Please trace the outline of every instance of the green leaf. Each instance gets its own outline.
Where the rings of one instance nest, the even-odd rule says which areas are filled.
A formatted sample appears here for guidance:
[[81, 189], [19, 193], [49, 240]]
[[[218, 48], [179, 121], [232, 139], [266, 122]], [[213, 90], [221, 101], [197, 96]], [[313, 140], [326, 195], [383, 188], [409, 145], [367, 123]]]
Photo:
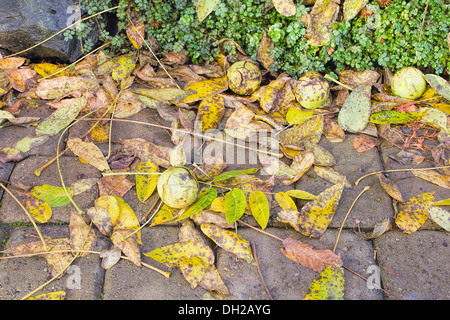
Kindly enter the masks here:
[[[51, 207], [58, 207], [66, 205], [71, 201], [62, 187], [58, 187], [46, 184], [40, 186], [36, 186], [31, 189], [32, 195], [48, 204]], [[66, 188], [70, 196], [73, 196], [73, 192], [71, 188]]]
[[370, 116], [370, 122], [377, 124], [403, 124], [412, 122], [418, 120], [420, 117], [420, 113], [414, 113], [392, 110], [390, 111], [384, 111], [375, 113]]
[[252, 214], [255, 219], [263, 230], [267, 225], [270, 214], [270, 210], [269, 203], [266, 196], [262, 191], [256, 190], [249, 194], [249, 203]]
[[260, 168], [250, 168], [252, 169], [247, 169], [231, 171], [225, 172], [213, 178], [212, 182], [217, 182], [225, 180], [232, 178], [241, 174], [252, 174], [256, 173], [259, 169]]
[[344, 103], [339, 113], [338, 118], [338, 123], [340, 127], [344, 130], [352, 133], [356, 133], [365, 129], [369, 120], [370, 115], [371, 101], [371, 93], [372, 83], [365, 83], [360, 85], [351, 92], [349, 96]]
[[199, 22], [200, 23], [212, 12], [214, 8], [219, 2], [219, 0], [194, 0], [195, 6], [196, 6], [197, 14]]
[[447, 81], [443, 78], [439, 76], [432, 74], [428, 74], [424, 76], [429, 85], [435, 89], [437, 93], [446, 99], [450, 101], [450, 86]]
[[314, 280], [311, 284], [309, 288], [309, 293], [305, 296], [304, 300], [344, 300], [344, 285], [345, 281], [344, 276], [344, 270], [339, 262], [336, 262], [331, 265], [321, 272], [319, 279]]
[[227, 222], [231, 224], [238, 220], [245, 212], [246, 204], [246, 198], [244, 193], [241, 189], [235, 188], [232, 190], [225, 194], [225, 214]]
[[[140, 174], [136, 176], [136, 190], [138, 198], [141, 202], [145, 202], [153, 193], [157, 185], [159, 175], [153, 174]], [[141, 161], [137, 166], [137, 171], [144, 173], [156, 173], [158, 170], [158, 166], [154, 164], [150, 159], [146, 161]]]
[[316, 196], [308, 192], [301, 190], [290, 190], [285, 193], [288, 195], [288, 196], [304, 200], [313, 200], [317, 197]]
[[180, 217], [175, 220], [176, 221], [182, 220], [191, 216], [203, 210], [209, 206], [217, 197], [217, 190], [213, 188], [211, 188], [209, 192], [206, 194], [202, 196], [193, 204], [186, 209]]

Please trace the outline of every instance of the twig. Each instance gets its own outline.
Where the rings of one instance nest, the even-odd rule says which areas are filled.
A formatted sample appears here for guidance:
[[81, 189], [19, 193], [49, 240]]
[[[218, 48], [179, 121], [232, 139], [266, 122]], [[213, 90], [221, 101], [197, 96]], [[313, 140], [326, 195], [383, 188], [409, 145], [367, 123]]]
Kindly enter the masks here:
[[9, 191], [0, 181], [0, 186], [16, 201], [25, 213], [33, 225], [36, 230], [43, 245], [44, 250], [47, 250], [47, 246], [43, 237], [40, 231], [31, 215], [28, 211], [23, 205], [15, 196], [11, 191]]
[[271, 301], [273, 298], [270, 293], [262, 275], [259, 265], [256, 253], [256, 248], [254, 242], [251, 242], [252, 249], [256, 265], [257, 269], [264, 287]]
[[341, 225], [336, 241], [334, 247], [332, 251], [334, 252], [336, 249], [340, 236], [347, 218], [348, 218], [349, 214], [351, 211], [353, 207], [361, 195], [366, 191], [370, 189], [370, 186], [366, 186], [359, 194], [355, 199], [352, 204], [347, 213]]
[[423, 31], [424, 26], [426, 15], [427, 17], [427, 13], [429, 2], [428, 0], [427, 0], [425, 8], [425, 13], [424, 17], [422, 21], [422, 24], [419, 36], [418, 42], [422, 41], [421, 40], [421, 38]]
[[270, 233], [266, 232], [242, 221], [240, 220], [236, 220], [246, 226], [251, 228], [257, 230], [257, 231], [267, 235], [282, 242], [284, 241], [283, 239], [276, 236]]
[[325, 74], [324, 78], [334, 82], [338, 84], [351, 91], [354, 90], [354, 89], [349, 86], [342, 83], [337, 80], [336, 80], [327, 74]]
[[413, 171], [432, 170], [443, 169], [450, 168], [450, 166], [442, 166], [438, 167], [420, 168], [418, 168], [397, 169], [381, 171], [376, 171], [365, 175], [359, 178], [355, 183], [355, 185], [358, 185], [361, 180], [369, 176], [374, 175], [378, 173], [385, 173], [396, 172]]

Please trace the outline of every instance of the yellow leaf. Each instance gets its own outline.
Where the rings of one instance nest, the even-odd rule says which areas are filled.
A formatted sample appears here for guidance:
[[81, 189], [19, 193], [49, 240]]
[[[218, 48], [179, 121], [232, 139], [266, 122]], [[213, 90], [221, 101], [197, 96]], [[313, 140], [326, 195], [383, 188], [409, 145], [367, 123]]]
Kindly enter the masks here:
[[274, 5], [277, 11], [282, 15], [287, 17], [295, 15], [296, 11], [296, 6], [292, 0], [272, 0], [272, 2]]
[[108, 213], [110, 217], [113, 226], [116, 225], [120, 215], [120, 209], [119, 204], [115, 197], [111, 195], [105, 195], [96, 199], [95, 204], [96, 207], [100, 207], [106, 210]]
[[368, 0], [345, 0], [344, 3], [343, 9], [344, 19], [345, 21], [349, 21], [353, 19], [366, 5], [368, 2]]
[[266, 196], [263, 192], [257, 190], [249, 193], [249, 205], [253, 216], [258, 223], [263, 230], [266, 227], [270, 216], [270, 210], [269, 203]]
[[202, 100], [200, 104], [198, 109], [197, 118], [201, 121], [202, 127], [202, 132], [209, 130], [216, 129], [220, 123], [225, 113], [225, 109], [224, 100], [220, 95], [216, 95], [210, 96]]
[[306, 139], [313, 143], [318, 143], [322, 134], [323, 128], [323, 116], [318, 116], [307, 120], [301, 124], [295, 125], [292, 127], [283, 131], [279, 134], [280, 142], [283, 146], [297, 150], [303, 150], [303, 143], [304, 139]]
[[217, 226], [210, 224], [203, 224], [199, 227], [201, 227], [202, 232], [215, 242], [219, 246], [225, 250], [236, 255], [240, 259], [244, 260], [250, 264], [256, 265], [253, 256], [251, 249], [250, 242], [234, 232], [227, 230], [225, 230]]
[[136, 49], [141, 49], [144, 40], [145, 32], [145, 25], [143, 22], [139, 21], [134, 21], [133, 23], [131, 22], [127, 25], [126, 32], [127, 35], [129, 39], [133, 45]]
[[[135, 230], [139, 229], [140, 225], [139, 221], [136, 216], [133, 210], [122, 198], [116, 197], [115, 198], [119, 205], [120, 211], [120, 215], [118, 220], [115, 226], [114, 225], [114, 229], [130, 229]], [[136, 234], [137, 236], [137, 240], [139, 244], [142, 244], [141, 239], [141, 233], [139, 230]]]
[[284, 210], [297, 210], [297, 207], [293, 199], [286, 193], [282, 192], [279, 192], [275, 194], [275, 199], [278, 203], [281, 209]]
[[294, 189], [295, 190], [290, 190], [285, 193], [291, 197], [292, 197], [305, 200], [313, 200], [317, 197], [316, 196], [308, 192], [302, 190], [298, 190]]
[[158, 166], [154, 164], [150, 159], [146, 161], [140, 161], [137, 166], [137, 171], [145, 174], [136, 175], [136, 190], [138, 198], [141, 202], [145, 202], [153, 193], [157, 185], [159, 175], [153, 173], [158, 173]]
[[450, 177], [445, 175], [442, 175], [435, 171], [431, 170], [411, 170], [411, 173], [416, 176], [422, 179], [432, 183], [439, 186], [443, 188], [450, 189]]
[[25, 300], [64, 300], [66, 295], [66, 292], [64, 291], [55, 291], [53, 292], [45, 293], [30, 297], [29, 297]]
[[271, 38], [268, 34], [268, 30], [265, 30], [262, 37], [260, 45], [258, 49], [257, 58], [256, 56], [257, 61], [259, 61], [265, 69], [270, 70], [270, 68], [271, 64], [275, 62], [274, 58], [270, 57], [270, 51], [274, 48], [274, 44]]
[[51, 75], [58, 76], [56, 77], [63, 76], [68, 76], [70, 75], [67, 69], [63, 71], [59, 71], [65, 68], [64, 67], [54, 64], [46, 62], [45, 62], [34, 65], [34, 69], [37, 73], [43, 77], [48, 77]]
[[406, 233], [410, 233], [414, 232], [420, 228], [425, 222], [428, 218], [428, 214], [427, 210], [433, 205], [434, 197], [433, 193], [422, 193], [414, 197], [411, 198], [403, 204], [401, 210], [397, 215], [395, 222], [399, 228], [400, 228]]
[[180, 270], [185, 278], [190, 284], [192, 289], [196, 288], [199, 283], [203, 278], [207, 270], [207, 267], [200, 258], [195, 256], [193, 257], [184, 257], [184, 256], [180, 258], [179, 266]]
[[194, 0], [194, 2], [196, 7], [197, 15], [200, 24], [211, 12], [212, 12], [214, 8], [219, 2], [219, 0]]
[[224, 213], [225, 211], [225, 206], [224, 208], [225, 202], [225, 198], [223, 197], [217, 197], [212, 203], [210, 208], [211, 210]]
[[305, 37], [309, 39], [308, 44], [314, 46], [321, 46], [325, 44], [330, 40], [330, 36], [334, 22], [336, 21], [339, 10], [339, 0], [317, 0], [314, 5], [310, 13], [311, 20], [307, 28]]
[[184, 98], [181, 102], [186, 103], [190, 103], [198, 101], [210, 96], [220, 93], [228, 89], [228, 84], [226, 75], [225, 77], [211, 79], [198, 82], [192, 84], [185, 88], [185, 91], [192, 90], [196, 93], [190, 95]]
[[344, 183], [338, 183], [320, 193], [313, 201], [307, 203], [300, 211], [299, 224], [301, 226], [302, 230], [305, 235], [318, 238], [325, 232], [335, 213], [339, 203], [344, 187]]
[[106, 159], [101, 151], [94, 143], [90, 142], [84, 142], [79, 138], [76, 138], [68, 140], [67, 145], [70, 149], [73, 152], [79, 157], [83, 159], [91, 165], [97, 168], [98, 170], [103, 171], [110, 170], [109, 165]]
[[159, 248], [147, 253], [144, 253], [144, 255], [153, 259], [171, 268], [175, 267], [179, 267], [180, 263], [180, 259], [183, 257], [187, 258], [196, 257], [200, 258], [205, 265], [212, 265], [214, 262], [214, 254], [210, 248], [204, 243], [193, 240], [181, 243], [177, 243]]
[[344, 275], [344, 270], [341, 262], [336, 262], [331, 265], [321, 272], [319, 279], [314, 280], [311, 284], [309, 288], [309, 293], [305, 296], [304, 300], [344, 300], [344, 286], [345, 282]]

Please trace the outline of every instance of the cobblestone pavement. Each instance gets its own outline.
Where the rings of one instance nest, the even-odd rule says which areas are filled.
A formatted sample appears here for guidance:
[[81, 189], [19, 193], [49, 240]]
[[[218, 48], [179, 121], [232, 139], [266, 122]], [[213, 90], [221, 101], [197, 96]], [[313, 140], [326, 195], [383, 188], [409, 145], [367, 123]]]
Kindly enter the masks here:
[[[306, 242], [319, 249], [332, 249], [344, 219], [353, 201], [365, 186], [371, 186], [356, 203], [345, 222], [336, 251], [341, 257], [345, 270], [345, 300], [402, 300], [421, 299], [445, 300], [450, 299], [449, 234], [429, 219], [421, 229], [409, 235], [395, 228], [372, 240], [365, 240], [357, 232], [358, 228], [367, 231], [386, 218], [393, 219], [394, 213], [392, 200], [381, 187], [377, 177], [373, 175], [362, 180], [360, 184], [344, 191], [337, 211], [327, 231], [318, 239], [305, 237], [290, 227], [277, 221], [275, 208], [266, 231], [281, 238], [291, 237]], [[178, 269], [170, 269], [143, 255], [143, 262], [171, 272], [169, 279], [148, 268], [135, 266], [130, 261], [120, 260], [112, 269], [102, 269], [99, 254], [91, 254], [77, 259], [62, 277], [51, 282], [36, 294], [59, 290], [66, 290], [66, 299], [112, 300], [125, 299], [197, 300], [211, 298], [211, 294], [199, 287], [193, 290]], [[238, 233], [254, 244], [261, 274], [274, 300], [298, 300], [305, 296], [312, 281], [318, 277], [318, 273], [293, 262], [280, 254], [280, 241], [247, 227], [238, 227]], [[320, 144], [333, 154], [337, 162], [334, 169], [345, 176], [352, 183], [362, 176], [373, 171], [403, 168], [388, 156], [399, 150], [384, 143], [379, 148], [360, 153], [356, 152], [351, 144], [355, 135], [347, 134], [344, 143], [331, 143], [323, 136]], [[19, 299], [52, 278], [49, 267], [41, 256], [0, 260], [0, 299]], [[250, 300], [265, 300], [269, 298], [256, 267], [241, 261], [219, 247], [212, 246], [216, 256], [216, 267], [230, 292], [224, 299]], [[45, 184], [61, 185], [56, 164], [51, 165], [38, 177], [32, 173], [54, 156], [57, 144], [56, 137], [43, 146], [32, 150], [28, 157], [18, 163], [0, 163], [0, 179], [28, 186]], [[36, 232], [12, 197], [0, 189], [0, 214], [2, 249], [35, 240]], [[157, 144], [172, 147], [169, 137], [163, 129], [116, 121], [113, 126], [112, 142], [138, 137]], [[448, 199], [449, 191], [419, 179], [406, 172], [397, 172], [390, 175], [390, 179], [396, 179], [405, 200], [422, 192], [434, 191], [436, 200]], [[157, 248], [178, 242], [179, 224], [143, 228], [141, 253]], [[100, 177], [99, 171], [67, 152], [61, 158], [61, 167], [66, 184], [88, 177]], [[69, 237], [68, 221], [72, 209], [70, 205], [55, 208], [48, 224], [38, 226], [43, 234], [55, 238]], [[292, 187], [317, 194], [329, 187], [330, 183], [316, 176], [312, 169]], [[32, 133], [34, 129], [14, 126], [0, 129], [0, 148], [9, 146], [23, 137]], [[132, 207], [140, 220], [152, 205], [152, 199], [145, 203], [139, 202], [134, 186], [123, 198]], [[87, 210], [97, 197], [97, 186], [73, 198], [82, 210]], [[52, 111], [42, 103], [39, 109], [22, 109], [20, 116], [48, 116]], [[68, 131], [68, 137], [79, 137], [87, 130], [87, 123], [79, 122]], [[130, 118], [143, 121], [158, 117], [157, 112], [147, 109]], [[111, 248], [110, 239], [100, 236], [95, 251]], [[364, 278], [378, 280], [382, 290], [372, 286]], [[273, 191], [287, 190], [287, 186], [277, 183]], [[102, 144], [101, 150], [107, 153], [107, 144]], [[171, 124], [158, 118], [162, 125]], [[245, 217], [249, 223], [256, 223], [249, 217]], [[120, 148], [120, 144], [113, 143], [113, 148]], [[229, 167], [234, 170], [243, 166]]]

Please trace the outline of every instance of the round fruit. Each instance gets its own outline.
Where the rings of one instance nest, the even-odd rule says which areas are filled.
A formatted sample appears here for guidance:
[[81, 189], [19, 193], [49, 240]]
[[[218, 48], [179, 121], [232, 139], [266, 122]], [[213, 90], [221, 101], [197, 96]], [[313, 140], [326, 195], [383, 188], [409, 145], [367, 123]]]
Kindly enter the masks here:
[[414, 67], [406, 67], [396, 72], [391, 80], [391, 87], [392, 93], [396, 96], [408, 99], [416, 99], [420, 97], [425, 92], [426, 86], [426, 81], [422, 72]]
[[162, 201], [169, 207], [178, 209], [187, 207], [197, 200], [198, 192], [198, 182], [194, 175], [190, 170], [183, 167], [171, 167], [161, 174], [158, 180], [157, 187], [158, 193]]
[[250, 62], [246, 61], [239, 61], [230, 66], [227, 72], [227, 77], [229, 88], [235, 93], [239, 95], [250, 95], [259, 89], [262, 77], [261, 72], [258, 67], [254, 64]]
[[314, 71], [309, 71], [299, 78], [296, 85], [294, 89], [294, 93], [297, 100], [301, 106], [307, 109], [314, 109], [319, 107], [329, 98], [330, 92], [330, 87], [328, 81], [325, 79], [318, 73]]

